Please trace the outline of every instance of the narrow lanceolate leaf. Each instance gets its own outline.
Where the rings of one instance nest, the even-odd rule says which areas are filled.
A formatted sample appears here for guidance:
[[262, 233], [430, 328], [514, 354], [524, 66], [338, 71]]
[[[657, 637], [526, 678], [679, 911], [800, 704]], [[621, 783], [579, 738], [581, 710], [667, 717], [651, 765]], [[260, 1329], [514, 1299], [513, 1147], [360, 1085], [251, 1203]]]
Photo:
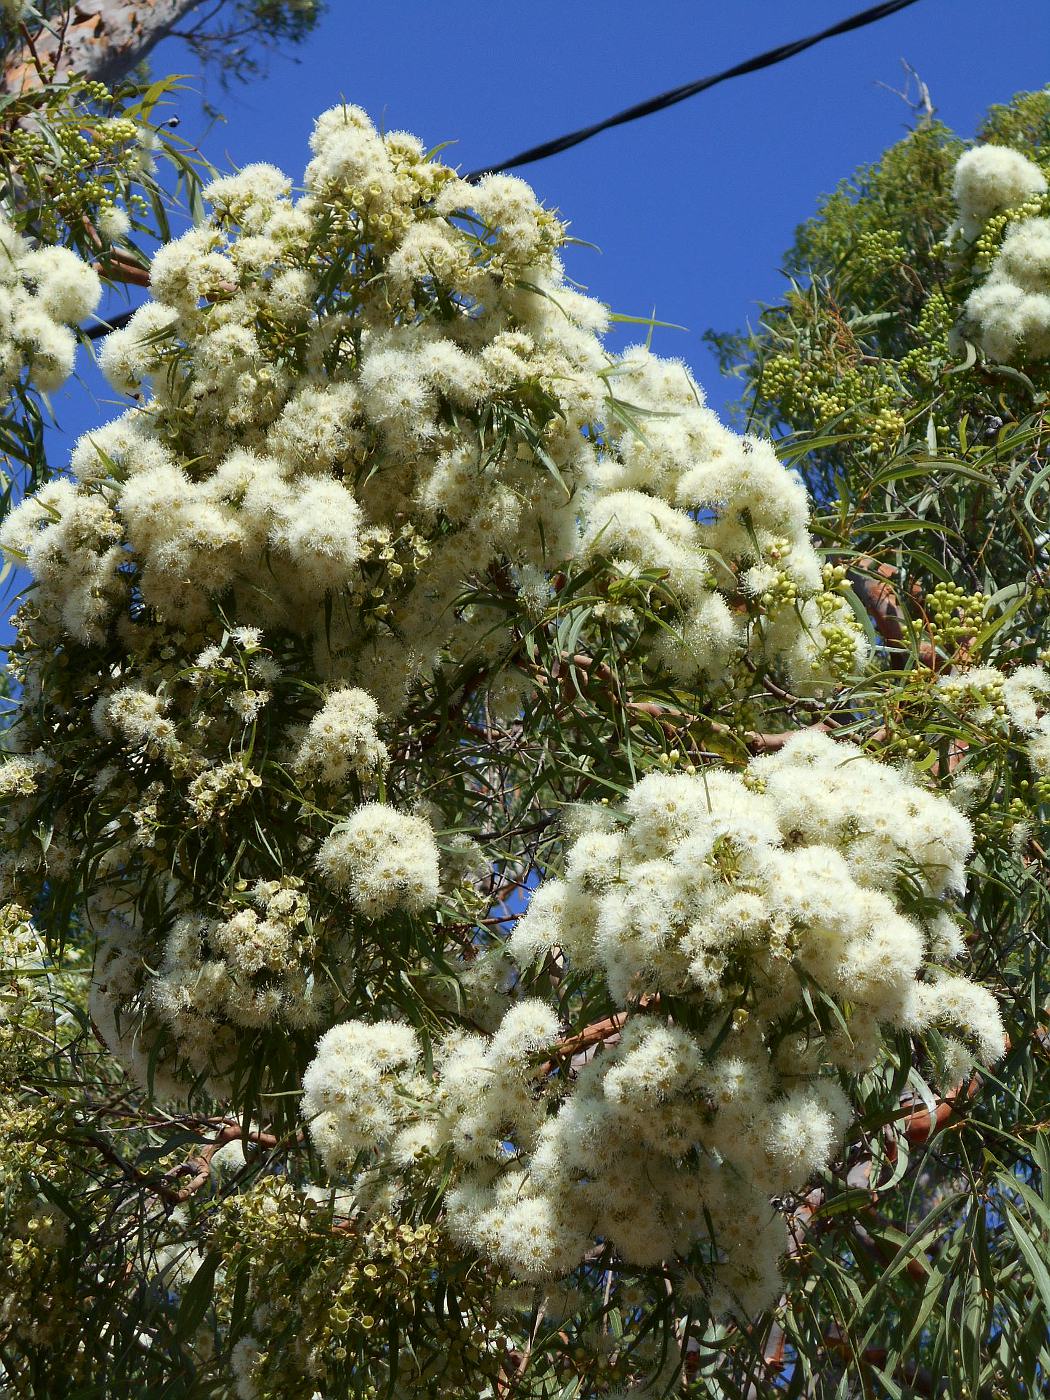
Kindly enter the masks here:
[[212, 1301], [216, 1272], [220, 1262], [217, 1255], [206, 1255], [181, 1294], [176, 1319], [176, 1338], [187, 1341], [192, 1336], [203, 1320]]
[[1027, 1274], [1042, 1305], [1044, 1318], [1050, 1318], [1050, 1269], [1047, 1265], [1047, 1243], [1038, 1229], [1033, 1230], [1030, 1222], [1007, 1202], [1005, 1210], [1005, 1219], [1025, 1262]]

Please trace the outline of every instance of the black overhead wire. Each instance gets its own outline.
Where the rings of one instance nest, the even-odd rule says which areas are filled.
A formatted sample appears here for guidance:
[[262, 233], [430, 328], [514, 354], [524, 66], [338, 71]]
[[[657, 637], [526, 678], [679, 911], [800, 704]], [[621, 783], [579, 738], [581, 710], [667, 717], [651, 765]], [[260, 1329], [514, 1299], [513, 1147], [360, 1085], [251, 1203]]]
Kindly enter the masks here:
[[127, 325], [137, 308], [132, 308], [103, 319], [87, 327], [82, 327], [80, 333], [86, 340], [94, 340], [102, 338], [114, 331], [121, 329]]
[[[884, 2], [852, 15], [813, 35], [785, 43], [720, 72], [670, 90], [626, 109], [599, 122], [527, 149], [498, 164], [473, 171], [461, 178], [475, 184], [485, 176], [535, 162], [563, 152], [605, 131], [663, 110], [726, 81], [773, 66], [828, 39], [860, 29], [914, 4], [918, 0], [884, 0]], [[127, 310], [80, 331], [86, 339], [95, 340], [123, 327], [130, 320], [133, 310]]]
[[851, 16], [811, 36], [785, 43], [718, 73], [675, 88], [637, 104], [594, 124], [529, 148], [498, 164], [473, 171], [461, 177], [470, 182], [477, 182], [485, 176], [539, 161], [567, 150], [607, 130], [658, 112], [731, 79], [768, 68], [831, 38], [865, 27], [913, 4], [918, 0], [887, 0]]

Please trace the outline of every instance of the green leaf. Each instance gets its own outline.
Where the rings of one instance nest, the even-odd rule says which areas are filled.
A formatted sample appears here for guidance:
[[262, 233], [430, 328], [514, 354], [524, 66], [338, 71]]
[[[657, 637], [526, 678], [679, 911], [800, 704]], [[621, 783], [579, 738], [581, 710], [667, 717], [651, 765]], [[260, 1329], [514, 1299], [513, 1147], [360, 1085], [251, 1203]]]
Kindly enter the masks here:
[[988, 363], [985, 367], [990, 373], [1006, 379], [1023, 388], [1027, 391], [1035, 402], [1041, 401], [1042, 396], [1029, 376], [1023, 372], [1011, 366]]
[[674, 329], [687, 332], [688, 328], [684, 326], [655, 319], [654, 317], [646, 317], [634, 316], [621, 313], [609, 313], [610, 322], [622, 324], [635, 324], [650, 327]]
[[1046, 1247], [1044, 1242], [1035, 1243], [1025, 1227], [1027, 1223], [1016, 1213], [1015, 1208], [1008, 1200], [1004, 1200], [1006, 1221], [1028, 1266], [1030, 1276], [1042, 1301], [1044, 1316], [1050, 1318], [1050, 1275], [1045, 1260]]
[[1027, 595], [1026, 589], [995, 619], [980, 631], [975, 638], [974, 647], [979, 649], [1009, 622], [1026, 601]]
[[940, 474], [958, 475], [991, 486], [997, 485], [994, 477], [970, 465], [954, 461], [931, 457], [927, 458], [911, 459], [911, 465], [890, 469], [873, 477], [873, 485], [882, 485], [919, 476], [932, 476]]
[[218, 1254], [207, 1254], [187, 1286], [182, 1292], [176, 1317], [175, 1334], [176, 1340], [185, 1341], [194, 1333], [204, 1318], [212, 1299], [216, 1274], [220, 1261]]
[[1024, 506], [1026, 511], [1034, 514], [1033, 505], [1033, 500], [1036, 493], [1044, 484], [1050, 475], [1050, 463], [1038, 472], [1029, 484], [1024, 497]]
[[966, 347], [966, 356], [963, 363], [950, 366], [944, 372], [945, 375], [959, 374], [972, 368], [977, 360], [977, 350], [975, 345], [967, 339], [964, 343]]

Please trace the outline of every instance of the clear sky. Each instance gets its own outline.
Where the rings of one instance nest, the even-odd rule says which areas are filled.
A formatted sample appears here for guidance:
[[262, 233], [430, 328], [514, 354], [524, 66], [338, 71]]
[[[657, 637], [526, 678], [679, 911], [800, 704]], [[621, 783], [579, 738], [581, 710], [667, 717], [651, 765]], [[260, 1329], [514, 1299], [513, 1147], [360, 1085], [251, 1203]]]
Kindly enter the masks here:
[[[723, 383], [700, 337], [706, 328], [736, 329], [779, 292], [778, 261], [822, 192], [900, 137], [912, 118], [907, 105], [878, 84], [901, 87], [905, 57], [927, 82], [940, 117], [967, 136], [989, 105], [1050, 81], [1050, 0], [919, 0], [919, 4], [855, 34], [827, 42], [770, 70], [736, 80], [522, 171], [543, 198], [571, 220], [573, 232], [601, 250], [573, 249], [568, 271], [619, 312], [656, 316], [689, 327], [687, 333], [657, 332], [656, 349], [688, 360], [717, 408], [734, 398], [734, 385]], [[444, 158], [466, 170], [489, 163], [671, 87], [730, 65], [779, 42], [813, 32], [863, 7], [866, 0], [634, 0], [491, 0], [486, 6], [459, 0], [329, 0], [326, 14], [305, 46], [270, 58], [263, 77], [223, 91], [217, 70], [196, 79], [176, 104], [182, 135], [202, 142], [206, 155], [220, 168], [265, 159], [300, 177], [313, 116], [342, 98], [362, 105], [382, 126], [412, 130], [428, 144], [456, 141]], [[114, 414], [113, 394], [89, 372], [55, 399], [64, 435], [74, 435]], [[177, 39], [155, 50], [153, 71], [195, 74], [197, 63]], [[200, 93], [227, 116], [225, 124], [208, 128]], [[61, 465], [62, 448], [56, 440], [51, 459]]]

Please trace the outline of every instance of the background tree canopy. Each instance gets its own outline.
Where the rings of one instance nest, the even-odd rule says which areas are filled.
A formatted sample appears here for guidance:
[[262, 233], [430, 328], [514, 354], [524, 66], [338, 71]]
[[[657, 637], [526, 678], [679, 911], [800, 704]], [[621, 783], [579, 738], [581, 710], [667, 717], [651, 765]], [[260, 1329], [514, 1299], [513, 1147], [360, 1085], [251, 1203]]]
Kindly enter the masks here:
[[[319, 116], [302, 176], [257, 164], [218, 179], [163, 120], [169, 83], [123, 81], [164, 24], [198, 22], [194, 6], [116, 9], [9, 5], [0, 158], [0, 428], [9, 481], [0, 545], [23, 587], [9, 662], [0, 912], [0, 1378], [10, 1395], [247, 1397], [1036, 1396], [1045, 1391], [1050, 1335], [1045, 830], [1050, 784], [1045, 405], [1050, 378], [1050, 96], [1031, 92], [993, 110], [972, 144], [929, 119], [827, 199], [788, 253], [786, 292], [752, 332], [711, 338], [744, 386], [736, 432], [718, 422], [686, 366], [653, 354], [651, 320], [626, 352], [606, 348], [620, 317], [573, 285], [567, 226], [512, 175], [466, 182], [417, 140], [344, 103]], [[49, 454], [49, 396], [70, 374], [78, 344], [97, 353], [122, 410], [81, 437], [67, 462]], [[315, 6], [224, 6], [222, 22], [294, 40]], [[90, 321], [105, 283], [148, 286], [149, 298], [120, 330]], [[100, 55], [63, 68], [66, 22]], [[190, 230], [172, 238], [173, 200], [190, 210]]]

